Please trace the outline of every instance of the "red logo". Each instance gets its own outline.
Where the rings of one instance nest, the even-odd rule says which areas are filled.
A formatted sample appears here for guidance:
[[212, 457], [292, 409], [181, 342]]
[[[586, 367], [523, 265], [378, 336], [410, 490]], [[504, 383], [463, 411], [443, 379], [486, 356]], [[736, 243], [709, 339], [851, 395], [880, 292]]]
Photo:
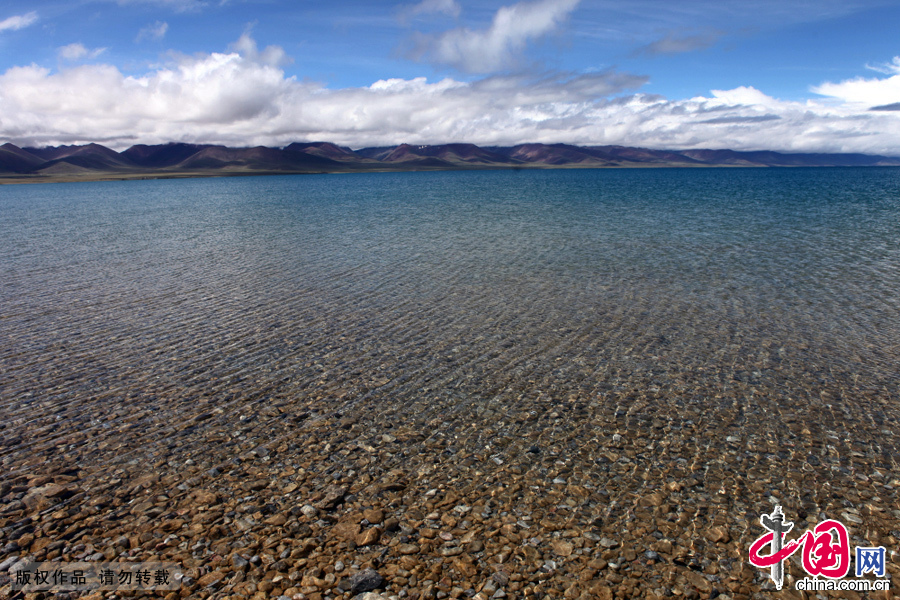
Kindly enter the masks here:
[[[803, 546], [802, 565], [809, 575], [814, 577], [819, 576], [834, 579], [846, 577], [850, 567], [850, 548], [849, 537], [846, 527], [837, 520], [827, 520], [806, 531], [798, 539], [785, 543], [785, 535], [793, 528], [793, 523], [785, 522], [779, 506], [771, 515], [762, 515], [760, 522], [769, 532], [758, 538], [750, 547], [749, 556], [751, 564], [760, 568], [772, 567], [772, 578], [778, 589], [782, 588], [784, 571], [782, 563]], [[763, 556], [762, 551], [768, 545], [772, 552]]]

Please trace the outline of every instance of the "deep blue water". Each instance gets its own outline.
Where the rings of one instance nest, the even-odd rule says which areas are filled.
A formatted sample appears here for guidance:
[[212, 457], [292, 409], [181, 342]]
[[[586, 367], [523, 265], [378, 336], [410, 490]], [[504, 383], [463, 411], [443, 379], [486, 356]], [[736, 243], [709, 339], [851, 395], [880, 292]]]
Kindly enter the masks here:
[[202, 395], [235, 406], [259, 393], [330, 398], [335, 406], [392, 400], [413, 406], [435, 393], [468, 400], [489, 397], [508, 402], [530, 397], [619, 394], [624, 399], [649, 391], [704, 403], [722, 392], [800, 403], [842, 398], [879, 403], [873, 427], [896, 416], [900, 362], [900, 168], [837, 169], [693, 169], [496, 171], [328, 175], [0, 186], [0, 401], [6, 414], [26, 418], [37, 398], [62, 416], [78, 413], [85, 403], [127, 398], [133, 405], [180, 406]]

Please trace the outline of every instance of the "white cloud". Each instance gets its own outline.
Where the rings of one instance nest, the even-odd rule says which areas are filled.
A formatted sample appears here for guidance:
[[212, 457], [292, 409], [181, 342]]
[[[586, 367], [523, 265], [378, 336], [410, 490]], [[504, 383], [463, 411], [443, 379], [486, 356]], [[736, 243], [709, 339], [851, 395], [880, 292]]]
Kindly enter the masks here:
[[13, 16], [0, 21], [0, 32], [8, 30], [19, 30], [35, 23], [38, 19], [38, 14], [34, 10], [23, 15]]
[[540, 0], [532, 2], [524, 2], [500, 8], [495, 15], [489, 28], [482, 30], [473, 30], [466, 28], [454, 29], [435, 36], [418, 35], [414, 56], [450, 66], [470, 73], [489, 73], [511, 68], [519, 64], [522, 53], [529, 41], [539, 38], [555, 30], [579, 4], [580, 0]]
[[230, 49], [235, 51], [249, 61], [255, 63], [259, 63], [277, 67], [284, 66], [293, 62], [280, 46], [270, 45], [260, 52], [255, 41], [249, 33], [245, 32], [235, 43], [231, 44]]
[[508, 145], [525, 142], [562, 142], [589, 145], [616, 144], [657, 148], [719, 148], [900, 154], [900, 121], [893, 110], [869, 111], [867, 105], [836, 99], [802, 102], [784, 101], [747, 86], [682, 100], [630, 93], [645, 83], [647, 78], [614, 71], [583, 74], [549, 73], [540, 78], [522, 75], [492, 76], [469, 82], [448, 78], [434, 82], [423, 78], [382, 80], [365, 87], [330, 89], [319, 84], [287, 77], [279, 66], [286, 58], [277, 46], [260, 51], [252, 38], [245, 34], [229, 52], [175, 57], [172, 63], [132, 77], [107, 64], [80, 65], [55, 72], [35, 65], [11, 68], [0, 76], [0, 138], [22, 146], [99, 141], [121, 150], [135, 143], [189, 142], [281, 146], [297, 141], [326, 140], [353, 147], [409, 143], [465, 142]]
[[459, 16], [461, 12], [461, 8], [456, 0], [423, 0], [417, 4], [405, 6], [401, 10], [401, 16], [405, 18], [412, 18], [420, 15], [435, 14], [444, 14], [455, 17]]
[[900, 101], [900, 57], [895, 57], [892, 63], [880, 66], [877, 70], [892, 76], [885, 78], [875, 78], [871, 79], [857, 78], [836, 83], [827, 82], [812, 88], [812, 92], [837, 99], [842, 102], [866, 106], [886, 105]]
[[106, 51], [106, 48], [98, 48], [90, 50], [80, 43], [74, 43], [58, 48], [58, 54], [61, 59], [72, 61], [83, 59], [94, 59]]
[[900, 74], [900, 55], [893, 58], [891, 63], [871, 65], [866, 64], [866, 68], [888, 75]]
[[169, 26], [167, 22], [157, 21], [146, 26], [139, 31], [135, 41], [150, 40], [160, 40], [164, 38], [168, 30]]
[[140, 4], [155, 4], [173, 9], [177, 12], [190, 12], [197, 11], [209, 5], [205, 0], [117, 0], [119, 5]]

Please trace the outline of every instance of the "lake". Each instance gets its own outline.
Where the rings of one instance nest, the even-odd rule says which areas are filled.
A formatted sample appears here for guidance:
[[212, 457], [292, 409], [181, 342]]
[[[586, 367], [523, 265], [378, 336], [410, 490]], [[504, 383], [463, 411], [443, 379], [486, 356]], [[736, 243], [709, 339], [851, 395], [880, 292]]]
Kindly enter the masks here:
[[[9, 476], [78, 464], [79, 479], [98, 482], [148, 466], [176, 474], [184, 463], [208, 468], [250, 452], [262, 469], [302, 467], [310, 482], [355, 481], [368, 469], [404, 469], [426, 489], [521, 475], [550, 490], [558, 480], [599, 492], [584, 504], [619, 529], [633, 518], [620, 508], [665, 483], [704, 473], [705, 497], [675, 491], [677, 506], [708, 505], [715, 490], [728, 495], [733, 531], [759, 529], [756, 515], [770, 504], [753, 482], [811, 520], [835, 500], [897, 507], [896, 487], [881, 488], [897, 470], [900, 391], [900, 170], [889, 168], [744, 169], [714, 168], [435, 172], [289, 176], [5, 186], [0, 189], [0, 401], [3, 413], [1, 462]], [[348, 462], [352, 453], [398, 439], [407, 449], [384, 449], [377, 464]], [[426, 470], [413, 477], [416, 465], [442, 465], [443, 471]], [[887, 537], [890, 526], [879, 521], [869, 527]]]

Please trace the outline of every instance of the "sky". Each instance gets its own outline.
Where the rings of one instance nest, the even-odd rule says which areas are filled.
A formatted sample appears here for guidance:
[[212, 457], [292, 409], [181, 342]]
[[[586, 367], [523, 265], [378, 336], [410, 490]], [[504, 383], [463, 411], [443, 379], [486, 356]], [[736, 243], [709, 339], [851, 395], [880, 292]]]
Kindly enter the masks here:
[[0, 2], [0, 141], [23, 146], [100, 143], [120, 151], [133, 145], [177, 142], [285, 146], [293, 142], [328, 141], [351, 147], [468, 142], [483, 145], [511, 145], [530, 142], [636, 146], [661, 149], [724, 148], [794, 152], [859, 152], [900, 156], [900, 0], [504, 0], [317, 1], [307, 0], [9, 0]]

